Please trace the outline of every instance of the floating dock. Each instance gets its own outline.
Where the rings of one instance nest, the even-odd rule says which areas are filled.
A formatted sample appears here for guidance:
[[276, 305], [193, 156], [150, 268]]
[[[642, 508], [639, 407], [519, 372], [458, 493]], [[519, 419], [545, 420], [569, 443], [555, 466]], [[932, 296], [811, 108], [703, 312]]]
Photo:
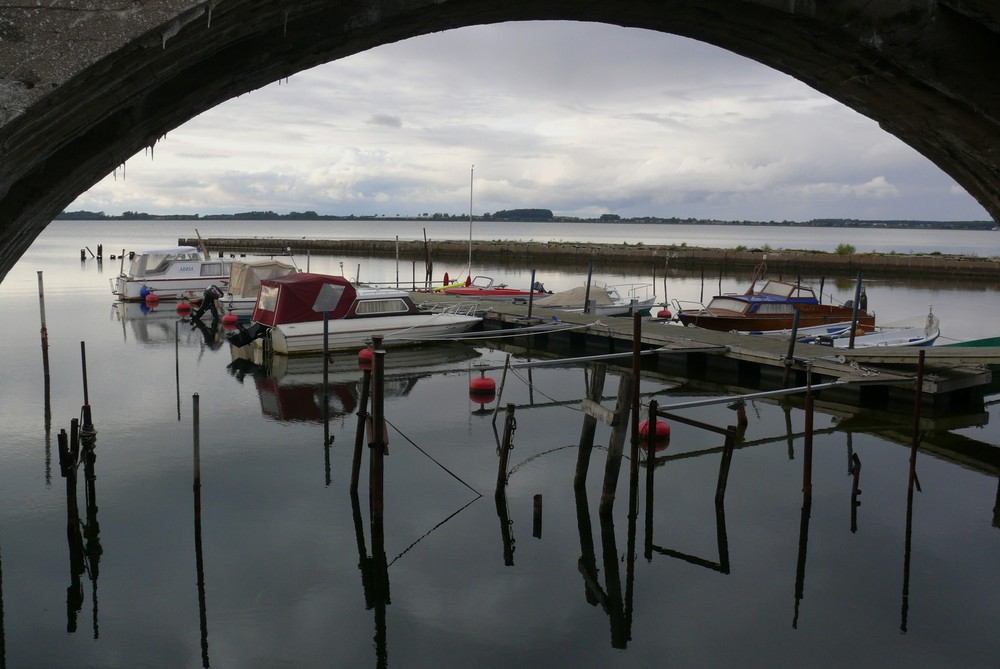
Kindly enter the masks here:
[[[797, 343], [792, 348], [787, 340], [758, 335], [745, 335], [685, 326], [655, 318], [640, 317], [641, 346], [645, 350], [656, 350], [658, 355], [643, 355], [644, 368], [692, 378], [730, 382], [746, 388], [764, 389], [837, 383], [822, 390], [824, 398], [865, 408], [913, 412], [919, 355], [924, 354], [922, 409], [935, 413], [981, 411], [993, 380], [991, 366], [1000, 366], [1000, 347], [879, 347], [845, 350], [820, 345]], [[515, 337], [520, 329], [539, 346], [552, 345], [578, 352], [599, 353], [629, 352], [633, 349], [634, 319], [609, 317], [542, 309], [529, 305], [485, 301], [480, 303], [484, 331], [500, 331]], [[454, 297], [418, 292], [411, 294], [416, 303], [447, 305], [456, 301]], [[545, 325], [564, 327], [546, 332]]]

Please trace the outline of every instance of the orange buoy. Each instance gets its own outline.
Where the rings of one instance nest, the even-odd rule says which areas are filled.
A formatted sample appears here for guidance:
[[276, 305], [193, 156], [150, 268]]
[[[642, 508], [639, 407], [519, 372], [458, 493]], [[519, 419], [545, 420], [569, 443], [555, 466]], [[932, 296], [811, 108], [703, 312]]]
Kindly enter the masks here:
[[358, 351], [358, 365], [360, 370], [368, 370], [372, 369], [373, 353], [371, 348], [364, 348]]
[[[661, 420], [657, 420], [653, 437], [654, 449], [658, 452], [664, 450], [669, 446], [670, 438], [670, 426], [668, 422]], [[648, 419], [644, 419], [639, 424], [639, 432], [640, 440], [644, 448], [648, 449], [650, 438], [650, 429]]]

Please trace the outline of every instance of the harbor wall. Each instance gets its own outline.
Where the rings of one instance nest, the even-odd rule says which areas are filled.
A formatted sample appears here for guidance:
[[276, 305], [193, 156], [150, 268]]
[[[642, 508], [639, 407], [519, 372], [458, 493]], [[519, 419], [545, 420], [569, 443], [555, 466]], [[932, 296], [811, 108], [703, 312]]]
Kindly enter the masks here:
[[[989, 258], [935, 254], [924, 255], [861, 253], [842, 253], [775, 250], [736, 250], [666, 245], [501, 241], [474, 241], [472, 245], [473, 261], [494, 261], [540, 268], [571, 265], [586, 267], [589, 262], [598, 265], [630, 266], [661, 271], [665, 269], [705, 269], [729, 271], [751, 269], [765, 258], [770, 272], [790, 274], [815, 273], [849, 277], [861, 272], [866, 276], [901, 276], [947, 277], [969, 279], [1000, 278], [1000, 261]], [[212, 238], [202, 240], [210, 252], [266, 254], [290, 253], [294, 254], [345, 255], [360, 257], [395, 258], [417, 261], [467, 260], [470, 244], [466, 241], [440, 240], [426, 243], [422, 241], [252, 238]], [[178, 244], [199, 246], [199, 239], [181, 238]]]

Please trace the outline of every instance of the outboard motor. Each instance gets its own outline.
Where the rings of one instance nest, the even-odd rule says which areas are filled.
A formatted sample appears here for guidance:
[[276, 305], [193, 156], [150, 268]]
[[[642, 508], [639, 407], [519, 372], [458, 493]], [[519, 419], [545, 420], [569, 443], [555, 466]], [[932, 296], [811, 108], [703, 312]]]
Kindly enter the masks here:
[[226, 334], [226, 337], [230, 344], [236, 347], [242, 347], [247, 345], [256, 339], [263, 337], [268, 329], [265, 325], [258, 323], [254, 323], [249, 327], [245, 327], [238, 323], [237, 330]]

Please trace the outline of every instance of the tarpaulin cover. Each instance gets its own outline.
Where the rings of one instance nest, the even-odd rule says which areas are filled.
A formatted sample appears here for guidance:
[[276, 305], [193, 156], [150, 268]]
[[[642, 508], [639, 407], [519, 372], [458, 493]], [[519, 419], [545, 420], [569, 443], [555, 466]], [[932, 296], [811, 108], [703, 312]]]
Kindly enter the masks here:
[[339, 276], [308, 273], [299, 273], [273, 279], [261, 279], [260, 292], [251, 320], [270, 326], [287, 323], [305, 322], [323, 320], [324, 311], [328, 311], [330, 319], [343, 318], [356, 298], [356, 291], [348, 279]]

